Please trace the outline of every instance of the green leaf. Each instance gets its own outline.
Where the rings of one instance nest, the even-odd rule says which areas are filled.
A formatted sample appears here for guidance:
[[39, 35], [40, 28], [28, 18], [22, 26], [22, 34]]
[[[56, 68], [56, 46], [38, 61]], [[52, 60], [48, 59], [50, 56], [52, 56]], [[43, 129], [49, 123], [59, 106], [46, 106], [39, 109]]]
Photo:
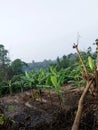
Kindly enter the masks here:
[[59, 77], [59, 81], [58, 81], [61, 86], [64, 82], [65, 77], [62, 75]]
[[55, 68], [51, 67], [50, 66], [50, 71], [52, 74], [52, 75], [56, 76], [58, 74], [55, 72]]
[[58, 86], [57, 78], [55, 76], [51, 76], [51, 79], [52, 83], [55, 87], [56, 89]]
[[0, 125], [3, 125], [4, 123], [5, 118], [4, 114], [0, 114]]
[[95, 68], [93, 59], [89, 56], [88, 58], [89, 66], [91, 70], [95, 70], [93, 69]]
[[25, 75], [27, 79], [28, 78], [29, 80], [30, 77], [27, 71], [25, 71]]
[[46, 80], [46, 85], [50, 85], [51, 84], [50, 77], [49, 75]]

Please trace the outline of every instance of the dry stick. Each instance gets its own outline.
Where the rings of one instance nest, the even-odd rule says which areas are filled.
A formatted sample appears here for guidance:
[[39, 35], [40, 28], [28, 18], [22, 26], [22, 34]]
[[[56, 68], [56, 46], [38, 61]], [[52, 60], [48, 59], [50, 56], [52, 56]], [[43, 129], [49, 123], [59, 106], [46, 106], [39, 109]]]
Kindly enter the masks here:
[[83, 102], [85, 98], [86, 94], [90, 87], [93, 81], [93, 78], [91, 81], [87, 81], [87, 84], [81, 96], [78, 104], [78, 108], [74, 122], [71, 130], [78, 130], [79, 126], [82, 113], [83, 109]]

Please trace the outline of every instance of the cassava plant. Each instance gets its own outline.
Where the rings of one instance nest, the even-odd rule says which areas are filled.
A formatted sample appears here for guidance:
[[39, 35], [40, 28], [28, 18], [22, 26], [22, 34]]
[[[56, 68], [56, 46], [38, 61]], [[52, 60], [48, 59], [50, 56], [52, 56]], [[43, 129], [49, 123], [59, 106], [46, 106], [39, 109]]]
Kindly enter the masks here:
[[86, 96], [89, 89], [91, 90], [91, 87], [93, 87], [93, 91], [92, 94], [94, 94], [94, 91], [97, 92], [97, 96], [98, 95], [98, 91], [96, 91], [96, 86], [98, 88], [98, 86], [95, 85], [98, 85], [97, 83], [98, 81], [98, 75], [97, 68], [95, 71], [95, 66], [93, 61], [91, 57], [88, 57], [88, 62], [90, 70], [91, 68], [92, 73], [90, 76], [90, 74], [86, 67], [86, 65], [85, 65], [83, 60], [78, 49], [78, 43], [77, 46], [75, 43], [73, 47], [74, 48], [75, 48], [79, 56], [80, 60], [82, 64], [84, 74], [84, 78], [86, 81], [86, 87], [85, 87], [81, 96], [79, 100], [77, 113], [76, 114], [74, 122], [71, 130], [78, 130], [79, 126], [82, 113], [83, 109], [83, 106], [84, 100]]

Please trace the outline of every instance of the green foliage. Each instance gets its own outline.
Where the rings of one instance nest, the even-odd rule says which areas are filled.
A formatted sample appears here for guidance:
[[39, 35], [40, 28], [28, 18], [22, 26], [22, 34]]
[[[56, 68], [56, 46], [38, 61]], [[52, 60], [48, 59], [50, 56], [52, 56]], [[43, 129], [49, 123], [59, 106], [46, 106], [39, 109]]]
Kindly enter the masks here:
[[4, 45], [0, 44], [0, 81], [6, 81], [7, 79], [7, 74], [8, 68], [10, 61], [8, 57], [8, 50], [5, 49]]
[[23, 66], [23, 70], [26, 71], [30, 71], [35, 70], [33, 71], [41, 69], [45, 69], [49, 68], [50, 64], [54, 63], [54, 61], [50, 60], [45, 60], [41, 62], [35, 62], [33, 59], [32, 63], [28, 63], [27, 65], [29, 66]]
[[27, 64], [20, 59], [18, 59], [14, 60], [11, 64], [11, 68], [13, 73], [13, 75], [17, 75], [23, 73], [23, 65], [27, 66]]
[[93, 59], [89, 56], [88, 59], [90, 69], [93, 70], [95, 69], [95, 67]]
[[61, 87], [62, 83], [63, 85], [64, 79], [63, 74], [62, 76], [60, 71], [57, 72], [55, 68], [51, 67], [50, 68], [51, 74], [51, 78], [50, 76], [52, 84], [54, 87], [55, 91], [59, 94], [62, 92]]
[[57, 81], [57, 78], [55, 76], [51, 76], [51, 80], [56, 89], [57, 89], [59, 85]]
[[98, 39], [96, 39], [95, 42], [98, 43]]
[[3, 125], [5, 121], [5, 115], [4, 114], [0, 114], [0, 125]]
[[45, 83], [47, 86], [51, 86], [51, 74], [49, 72], [46, 77], [46, 79]]
[[[0, 82], [0, 95], [7, 94], [14, 94], [12, 93], [21, 91], [22, 92], [28, 89], [32, 89], [35, 88], [39, 90], [44, 89], [49, 89], [47, 90], [53, 89], [59, 94], [63, 93], [62, 92], [61, 86], [66, 83], [70, 83], [75, 85], [76, 86], [80, 86], [80, 87], [85, 85], [85, 82], [83, 78], [83, 67], [76, 53], [74, 54], [70, 53], [72, 54], [70, 54], [66, 56], [65, 55], [61, 58], [58, 57], [56, 62], [54, 63], [56, 64], [51, 64], [51, 66], [47, 69], [40, 69], [36, 70], [28, 71], [23, 72], [22, 67], [24, 63], [19, 59], [17, 59], [11, 63], [11, 65], [9, 71], [12, 76], [11, 79], [10, 79], [6, 81]], [[90, 57], [94, 57], [96, 56], [91, 53], [91, 49], [90, 46], [86, 52], [81, 51], [80, 53], [83, 59], [87, 69], [90, 73], [91, 74], [92, 74], [92, 70], [96, 69], [95, 68], [93, 59]]]
[[11, 105], [10, 105], [6, 108], [10, 111], [15, 110], [15, 106]]
[[45, 71], [42, 69], [40, 69], [38, 73], [38, 79], [37, 77], [38, 83], [39, 85], [44, 84], [45, 78], [46, 78]]

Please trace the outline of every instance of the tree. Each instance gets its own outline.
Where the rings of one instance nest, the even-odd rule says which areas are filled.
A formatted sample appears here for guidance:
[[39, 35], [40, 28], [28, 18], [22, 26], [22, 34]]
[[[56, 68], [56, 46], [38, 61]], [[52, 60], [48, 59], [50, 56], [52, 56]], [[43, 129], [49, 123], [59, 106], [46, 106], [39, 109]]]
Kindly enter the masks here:
[[11, 64], [11, 68], [13, 73], [13, 75], [17, 75], [23, 73], [23, 65], [27, 66], [27, 64], [20, 59], [18, 59], [14, 60]]
[[7, 71], [10, 61], [10, 59], [8, 57], [8, 50], [5, 49], [4, 45], [0, 44], [0, 80], [3, 81], [1, 80], [6, 80], [7, 78]]

